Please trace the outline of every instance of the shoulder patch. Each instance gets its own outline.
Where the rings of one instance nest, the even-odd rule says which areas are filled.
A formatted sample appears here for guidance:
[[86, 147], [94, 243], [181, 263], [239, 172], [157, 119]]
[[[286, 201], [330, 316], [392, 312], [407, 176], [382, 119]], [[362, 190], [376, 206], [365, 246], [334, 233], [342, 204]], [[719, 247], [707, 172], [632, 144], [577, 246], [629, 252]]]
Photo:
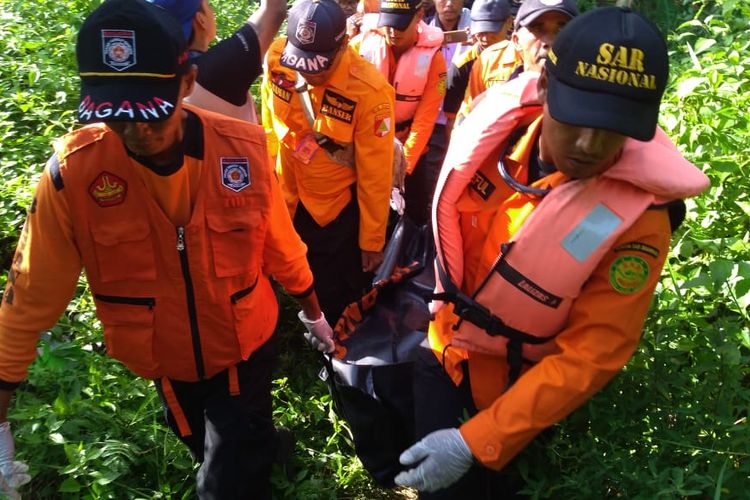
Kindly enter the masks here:
[[357, 102], [330, 90], [326, 89], [323, 96], [319, 113], [350, 125], [353, 121], [354, 112], [356, 108]]
[[631, 241], [633, 242], [628, 242], [613, 249], [615, 253], [628, 251], [633, 252], [638, 252], [643, 253], [655, 258], [659, 257], [659, 250], [656, 248], [650, 245], [636, 241]]
[[636, 256], [623, 256], [616, 259], [610, 267], [609, 272], [610, 283], [613, 289], [622, 294], [631, 294], [640, 291], [648, 280], [650, 271], [649, 265], [643, 258]]

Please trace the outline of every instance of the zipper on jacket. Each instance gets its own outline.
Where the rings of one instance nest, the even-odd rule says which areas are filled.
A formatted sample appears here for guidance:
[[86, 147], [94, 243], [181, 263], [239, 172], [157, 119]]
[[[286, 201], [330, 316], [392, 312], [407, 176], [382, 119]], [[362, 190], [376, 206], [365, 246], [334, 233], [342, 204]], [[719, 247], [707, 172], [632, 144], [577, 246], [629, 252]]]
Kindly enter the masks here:
[[106, 303], [121, 304], [140, 306], [147, 306], [150, 310], [154, 308], [155, 304], [155, 298], [149, 297], [129, 297], [94, 294], [94, 298]]
[[199, 379], [203, 380], [205, 375], [205, 370], [202, 355], [202, 351], [200, 341], [200, 335], [198, 325], [194, 289], [192, 279], [190, 272], [185, 242], [185, 228], [181, 226], [177, 228], [177, 239], [176, 248], [178, 252], [180, 261], [183, 278], [185, 285], [190, 328], [197, 373]]

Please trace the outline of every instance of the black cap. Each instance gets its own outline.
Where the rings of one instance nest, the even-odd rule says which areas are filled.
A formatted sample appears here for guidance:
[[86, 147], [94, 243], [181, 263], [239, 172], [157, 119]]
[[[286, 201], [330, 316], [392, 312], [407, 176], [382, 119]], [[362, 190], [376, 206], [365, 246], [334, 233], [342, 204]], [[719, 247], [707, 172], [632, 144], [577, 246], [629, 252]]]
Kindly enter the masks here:
[[334, 0], [298, 0], [289, 11], [287, 34], [288, 38], [280, 59], [281, 65], [308, 74], [315, 74], [323, 72], [329, 69], [339, 48], [346, 34], [346, 17], [340, 6]]
[[471, 22], [470, 29], [472, 34], [482, 33], [497, 32], [501, 30], [507, 19], [510, 15], [510, 5], [508, 0], [476, 0], [472, 6], [471, 11]]
[[515, 28], [526, 26], [542, 15], [548, 12], [559, 12], [572, 18], [579, 14], [577, 6], [576, 0], [524, 0], [519, 9], [515, 18]]
[[380, 11], [378, 27], [391, 27], [402, 32], [408, 27], [417, 11], [423, 6], [423, 0], [381, 0], [380, 5]]
[[79, 31], [76, 48], [79, 75], [81, 79], [81, 99], [78, 110], [78, 118], [81, 123], [100, 121], [161, 121], [172, 115], [176, 107], [185, 62], [188, 56], [186, 44], [180, 24], [167, 11], [143, 0], [107, 0], [88, 16]]
[[608, 7], [591, 10], [570, 21], [557, 36], [546, 60], [545, 67], [548, 78], [547, 103], [550, 115], [557, 121], [578, 126], [611, 130], [636, 139], [645, 141], [652, 139], [655, 133], [661, 99], [667, 83], [669, 68], [666, 42], [657, 27], [641, 15], [624, 8]]

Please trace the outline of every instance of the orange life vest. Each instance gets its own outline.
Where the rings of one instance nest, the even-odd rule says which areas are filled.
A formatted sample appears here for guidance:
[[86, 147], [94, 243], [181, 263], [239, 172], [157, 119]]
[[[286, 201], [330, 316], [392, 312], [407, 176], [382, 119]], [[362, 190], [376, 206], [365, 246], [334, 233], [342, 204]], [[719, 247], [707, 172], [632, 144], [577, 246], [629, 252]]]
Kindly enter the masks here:
[[95, 299], [97, 315], [103, 326], [107, 352], [137, 374], [147, 378], [168, 377], [175, 380], [194, 381], [210, 377], [248, 357], [272, 335], [277, 317], [277, 303], [268, 279], [262, 272], [264, 241], [270, 208], [271, 172], [267, 165], [265, 138], [262, 128], [218, 115], [192, 108], [203, 123], [204, 154], [199, 188], [190, 222], [183, 227], [175, 227], [148, 193], [136, 169], [141, 168], [131, 160], [118, 137], [102, 123], [88, 126], [64, 136], [56, 145], [64, 189], [87, 278]]
[[[407, 122], [413, 118], [423, 94], [434, 54], [440, 49], [443, 39], [443, 32], [438, 28], [430, 26], [420, 20], [417, 29], [417, 42], [398, 59], [395, 75], [391, 84], [394, 88], [396, 93], [395, 102], [395, 110], [396, 130], [400, 129], [399, 124]], [[365, 32], [363, 28], [363, 37], [359, 51], [362, 56], [376, 66], [387, 79], [390, 74], [388, 48], [384, 36], [376, 29], [370, 29]]]
[[[698, 194], [708, 187], [708, 177], [682, 157], [661, 128], [650, 142], [628, 139], [617, 162], [601, 175], [589, 179], [568, 181], [551, 189], [540, 202], [538, 196], [523, 195], [516, 203], [512, 225], [519, 228], [508, 242], [492, 250], [495, 264], [469, 297], [454, 284], [463, 282], [462, 236], [459, 224], [459, 199], [471, 182], [477, 182], [475, 175], [479, 166], [497, 168], [485, 160], [490, 151], [497, 151], [497, 144], [508, 143], [511, 133], [542, 114], [536, 95], [536, 76], [527, 75], [505, 85], [502, 91], [494, 91], [493, 106], [478, 107], [474, 112], [484, 113], [489, 119], [477, 118], [463, 123], [461, 161], [449, 156], [445, 163], [453, 168], [442, 173], [436, 191], [434, 220], [439, 280], [436, 298], [453, 303], [453, 313], [457, 318], [451, 345], [469, 351], [507, 357], [511, 383], [519, 376], [523, 358], [534, 363], [559, 349], [549, 341], [564, 328], [571, 306], [595, 268], [612, 245], [650, 206]], [[496, 225], [508, 223], [507, 219], [496, 217], [488, 232], [507, 230]], [[479, 178], [488, 178], [493, 172], [480, 172]], [[480, 124], [477, 130], [471, 130], [472, 124]]]

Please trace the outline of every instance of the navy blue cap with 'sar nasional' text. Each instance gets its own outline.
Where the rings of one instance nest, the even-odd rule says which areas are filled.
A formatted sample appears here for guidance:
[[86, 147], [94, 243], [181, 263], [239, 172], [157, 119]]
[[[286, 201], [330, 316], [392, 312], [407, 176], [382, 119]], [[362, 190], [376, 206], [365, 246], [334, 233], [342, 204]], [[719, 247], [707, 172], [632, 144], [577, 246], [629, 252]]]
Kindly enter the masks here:
[[606, 7], [588, 11], [569, 22], [557, 36], [545, 62], [545, 70], [548, 77], [547, 103], [550, 115], [557, 121], [578, 126], [611, 130], [636, 139], [645, 141], [653, 138], [656, 129], [661, 99], [667, 83], [669, 70], [667, 48], [664, 38], [656, 26], [640, 14], [624, 8]]

